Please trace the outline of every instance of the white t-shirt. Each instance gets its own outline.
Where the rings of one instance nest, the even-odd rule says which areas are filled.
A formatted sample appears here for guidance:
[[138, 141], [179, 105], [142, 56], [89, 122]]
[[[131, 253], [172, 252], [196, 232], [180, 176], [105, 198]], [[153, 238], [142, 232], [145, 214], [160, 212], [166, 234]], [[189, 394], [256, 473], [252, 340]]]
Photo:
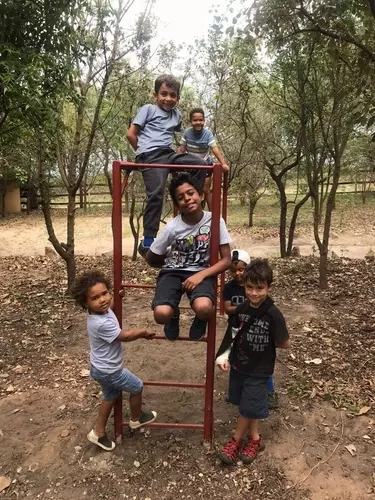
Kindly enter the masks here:
[[[167, 255], [162, 269], [167, 270], [178, 269], [196, 272], [200, 271], [209, 267], [211, 231], [211, 222], [212, 216], [211, 212], [203, 211], [203, 216], [197, 224], [193, 225], [188, 224], [183, 221], [181, 215], [176, 216], [173, 220], [168, 223], [151, 245], [150, 251], [158, 255]], [[231, 240], [224, 221], [221, 217], [220, 222], [220, 230], [219, 245], [230, 244]], [[168, 246], [170, 248], [167, 252]]]
[[116, 340], [121, 331], [118, 320], [113, 311], [110, 308], [106, 314], [87, 314], [87, 326], [90, 343], [90, 362], [96, 369], [105, 373], [113, 373], [123, 368], [122, 341]]

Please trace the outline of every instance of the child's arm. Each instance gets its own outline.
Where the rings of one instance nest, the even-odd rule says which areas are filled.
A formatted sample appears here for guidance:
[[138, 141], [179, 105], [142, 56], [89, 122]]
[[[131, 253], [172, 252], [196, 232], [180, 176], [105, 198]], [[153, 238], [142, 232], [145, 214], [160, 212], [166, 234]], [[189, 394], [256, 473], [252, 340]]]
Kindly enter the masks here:
[[136, 125], [137, 124], [132, 123], [128, 129], [126, 137], [128, 141], [134, 150], [136, 150], [137, 149], [138, 137], [139, 134], [141, 129], [140, 126]]
[[221, 370], [225, 372], [229, 371], [229, 366], [230, 368], [229, 361], [229, 355], [231, 351], [231, 345], [225, 352], [216, 358], [216, 364], [219, 368]]
[[142, 338], [148, 339], [152, 339], [155, 335], [155, 333], [149, 330], [141, 328], [142, 329], [125, 330], [121, 330], [120, 334], [118, 335], [117, 340], [121, 341], [122, 342], [128, 342], [136, 340]]
[[159, 255], [154, 253], [150, 250], [148, 250], [145, 257], [146, 260], [149, 265], [154, 268], [160, 268], [163, 266], [165, 259], [166, 255]]
[[223, 172], [229, 172], [229, 167], [225, 161], [225, 160], [217, 145], [215, 145], [211, 147], [212, 152], [215, 156], [221, 165], [222, 167]]
[[128, 141], [134, 150], [138, 149], [137, 148], [138, 142], [138, 137], [141, 131], [145, 126], [148, 122], [150, 118], [150, 110], [152, 109], [152, 105], [146, 104], [139, 109], [128, 130], [126, 137]]
[[167, 249], [171, 243], [171, 240], [173, 236], [173, 232], [174, 220], [168, 223], [165, 227], [158, 235], [153, 242], [150, 248], [147, 252], [145, 257], [147, 262], [151, 267], [160, 268], [163, 266], [165, 258], [167, 253]]
[[231, 316], [235, 313], [237, 306], [233, 305], [232, 304], [231, 300], [225, 300], [224, 303], [224, 309], [225, 313], [229, 316]]
[[273, 318], [272, 325], [273, 323], [272, 330], [272, 336], [274, 340], [276, 348], [286, 349], [290, 347], [290, 342], [288, 330], [286, 324], [284, 317], [281, 312], [278, 308], [272, 308], [272, 314]]
[[278, 348], [285, 349], [290, 348], [290, 339], [288, 339], [283, 342], [279, 343], [275, 342], [276, 347]]
[[194, 290], [205, 278], [213, 277], [218, 275], [227, 270], [231, 265], [231, 253], [229, 243], [227, 244], [219, 245], [219, 252], [221, 259], [215, 264], [205, 269], [194, 274], [185, 280], [182, 285], [185, 290], [190, 291]]

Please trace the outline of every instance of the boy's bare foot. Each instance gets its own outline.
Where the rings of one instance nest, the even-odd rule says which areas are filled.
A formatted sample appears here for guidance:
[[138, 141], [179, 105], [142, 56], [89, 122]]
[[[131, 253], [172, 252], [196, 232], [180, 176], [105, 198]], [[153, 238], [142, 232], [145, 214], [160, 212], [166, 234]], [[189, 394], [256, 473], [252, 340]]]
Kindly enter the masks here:
[[107, 451], [112, 451], [115, 447], [115, 443], [108, 438], [106, 434], [104, 436], [98, 437], [95, 433], [93, 428], [87, 436], [87, 438], [91, 443], [95, 444], [103, 449]]
[[146, 412], [142, 412], [138, 420], [134, 422], [131, 418], [129, 421], [129, 427], [133, 430], [137, 429], [148, 424], [149, 424], [155, 420], [158, 414], [154, 411], [144, 411]]

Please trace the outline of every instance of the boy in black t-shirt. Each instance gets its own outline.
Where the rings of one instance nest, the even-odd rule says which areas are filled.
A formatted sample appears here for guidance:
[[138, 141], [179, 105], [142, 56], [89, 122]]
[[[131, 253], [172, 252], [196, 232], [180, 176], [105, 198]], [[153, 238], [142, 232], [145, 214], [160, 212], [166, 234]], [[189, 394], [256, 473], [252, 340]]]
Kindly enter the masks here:
[[[244, 463], [251, 463], [256, 457], [259, 452], [264, 450], [265, 446], [260, 434], [258, 420], [268, 417], [267, 384], [268, 378], [273, 374], [276, 356], [276, 348], [290, 348], [289, 336], [283, 315], [268, 295], [273, 279], [273, 272], [267, 261], [263, 259], [255, 259], [247, 266], [243, 276], [246, 298], [245, 302], [239, 305], [236, 309], [233, 321], [233, 327], [239, 329], [233, 340], [230, 332], [225, 336], [218, 352], [216, 363], [223, 372], [230, 369], [229, 388], [229, 402], [239, 406], [239, 413], [236, 430], [234, 436], [224, 447], [220, 453], [221, 460], [226, 464], [234, 464], [238, 458]], [[243, 439], [248, 432], [250, 440], [243, 446]]]
[[[228, 316], [228, 321], [231, 325], [234, 316], [237, 306], [244, 302], [246, 298], [245, 293], [245, 289], [243, 279], [243, 274], [247, 265], [250, 264], [250, 257], [247, 251], [240, 249], [234, 249], [231, 253], [231, 261], [232, 259], [231, 271], [233, 279], [226, 284], [223, 289], [224, 308], [225, 312]], [[270, 376], [267, 382], [268, 402], [269, 409], [275, 409], [279, 406], [277, 394], [274, 387], [274, 380], [273, 376]], [[232, 334], [235, 334], [235, 329]]]

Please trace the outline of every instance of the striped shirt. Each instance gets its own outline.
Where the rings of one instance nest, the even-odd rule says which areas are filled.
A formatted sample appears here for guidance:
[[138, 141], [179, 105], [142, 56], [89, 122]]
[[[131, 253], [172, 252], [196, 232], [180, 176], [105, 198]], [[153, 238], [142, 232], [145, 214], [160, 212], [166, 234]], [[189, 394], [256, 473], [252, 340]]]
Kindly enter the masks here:
[[207, 128], [203, 128], [201, 132], [197, 133], [191, 126], [190, 128], [186, 129], [181, 140], [181, 145], [187, 146], [186, 147], [187, 152], [197, 154], [205, 160], [207, 160], [210, 156], [210, 149], [216, 146], [216, 140], [212, 132]]

